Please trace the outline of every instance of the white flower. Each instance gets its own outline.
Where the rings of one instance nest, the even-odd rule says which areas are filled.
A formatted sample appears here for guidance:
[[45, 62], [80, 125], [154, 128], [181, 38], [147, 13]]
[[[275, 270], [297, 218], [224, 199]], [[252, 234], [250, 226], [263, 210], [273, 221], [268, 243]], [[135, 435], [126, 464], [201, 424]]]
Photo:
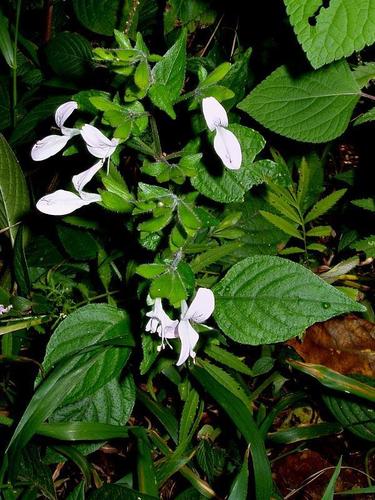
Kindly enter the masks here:
[[188, 309], [185, 300], [181, 304], [181, 318], [178, 324], [177, 329], [178, 336], [181, 341], [181, 350], [179, 358], [176, 364], [178, 366], [182, 365], [190, 355], [194, 360], [196, 354], [194, 349], [199, 339], [199, 335], [193, 327], [192, 328], [191, 322], [196, 323], [202, 323], [208, 319], [213, 312], [215, 305], [215, 300], [213, 292], [209, 289], [205, 288], [199, 288], [194, 299]]
[[145, 328], [146, 332], [157, 333], [161, 338], [162, 342], [158, 349], [159, 351], [165, 347], [165, 343], [171, 347], [167, 339], [170, 338], [176, 338], [175, 330], [179, 320], [171, 320], [164, 310], [162, 304], [161, 298], [156, 298], [154, 304], [153, 309], [145, 315], [150, 318]]
[[0, 315], [8, 313], [12, 308], [14, 306], [10, 305], [6, 307], [2, 304], [0, 304]]
[[62, 135], [50, 135], [38, 141], [33, 147], [31, 151], [31, 156], [33, 160], [38, 161], [44, 160], [54, 155], [64, 148], [68, 141], [74, 136], [79, 134], [81, 130], [74, 128], [68, 128], [63, 125], [68, 118], [78, 106], [75, 101], [69, 101], [58, 107], [55, 113], [55, 119], [56, 125], [60, 128]]
[[60, 190], [42, 197], [36, 204], [37, 209], [42, 212], [49, 215], [66, 215], [84, 206], [92, 203], [101, 201], [101, 195], [94, 193], [90, 193], [83, 191], [83, 189], [87, 183], [91, 180], [96, 173], [103, 165], [103, 161], [100, 161], [85, 171], [73, 177], [72, 180], [74, 186], [78, 194], [68, 191]]
[[103, 165], [105, 159], [108, 158], [107, 170], [109, 167], [109, 160], [111, 156], [114, 152], [116, 148], [119, 143], [118, 139], [114, 138], [110, 140], [97, 128], [88, 124], [86, 124], [82, 127], [81, 134], [86, 144], [88, 151], [94, 156], [101, 159]]
[[232, 170], [236, 170], [240, 168], [242, 161], [242, 155], [240, 143], [236, 137], [231, 131], [227, 129], [228, 125], [228, 116], [223, 106], [213, 97], [207, 97], [202, 100], [202, 107], [205, 120], [210, 131], [216, 131], [214, 142], [214, 149], [226, 167]]

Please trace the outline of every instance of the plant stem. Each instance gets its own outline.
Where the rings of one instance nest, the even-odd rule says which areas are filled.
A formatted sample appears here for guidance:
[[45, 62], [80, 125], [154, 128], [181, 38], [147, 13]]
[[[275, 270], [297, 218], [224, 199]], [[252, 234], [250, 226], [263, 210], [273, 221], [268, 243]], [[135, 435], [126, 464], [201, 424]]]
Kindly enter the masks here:
[[373, 96], [369, 94], [361, 92], [360, 94], [362, 98], [363, 97], [367, 98], [371, 100], [375, 100], [375, 96]]
[[13, 84], [12, 89], [13, 93], [12, 98], [13, 96], [13, 107], [12, 114], [13, 128], [16, 124], [16, 120], [17, 116], [16, 117], [17, 95], [17, 55], [18, 37], [19, 25], [20, 15], [22, 0], [17, 0], [16, 14], [15, 29], [14, 43], [13, 64], [13, 72], [12, 70], [13, 76]]

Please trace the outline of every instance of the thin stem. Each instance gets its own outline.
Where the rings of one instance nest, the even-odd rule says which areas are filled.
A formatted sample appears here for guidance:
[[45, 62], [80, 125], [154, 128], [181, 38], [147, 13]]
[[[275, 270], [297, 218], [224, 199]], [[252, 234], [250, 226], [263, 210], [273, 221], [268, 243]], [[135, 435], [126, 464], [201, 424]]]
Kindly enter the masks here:
[[13, 62], [13, 69], [12, 73], [13, 79], [13, 90], [12, 88], [13, 94], [13, 117], [12, 115], [13, 127], [16, 123], [16, 117], [17, 95], [17, 55], [18, 37], [19, 25], [20, 15], [22, 0], [18, 0], [16, 10], [15, 33], [14, 39]]
[[155, 118], [151, 115], [150, 118], [151, 131], [152, 133], [154, 148], [157, 155], [160, 159], [162, 156], [162, 149], [160, 141], [160, 138]]
[[373, 96], [369, 94], [361, 92], [360, 94], [362, 98], [363, 97], [367, 98], [371, 100], [375, 100], [375, 96]]

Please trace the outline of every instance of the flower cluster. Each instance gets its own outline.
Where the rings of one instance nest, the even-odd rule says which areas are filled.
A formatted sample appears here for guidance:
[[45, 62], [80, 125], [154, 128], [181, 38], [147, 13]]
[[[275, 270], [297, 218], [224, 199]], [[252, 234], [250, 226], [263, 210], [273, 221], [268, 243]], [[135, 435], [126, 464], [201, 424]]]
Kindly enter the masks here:
[[199, 335], [193, 327], [191, 323], [197, 323], [201, 324], [209, 318], [213, 312], [215, 305], [215, 300], [213, 292], [209, 289], [205, 288], [199, 288], [195, 297], [189, 307], [185, 301], [181, 301], [181, 311], [180, 320], [172, 320], [165, 312], [160, 298], [156, 299], [152, 310], [145, 315], [150, 318], [145, 328], [147, 332], [156, 333], [161, 337], [162, 342], [158, 349], [159, 351], [164, 348], [166, 344], [170, 346], [168, 339], [172, 339], [179, 338], [181, 342], [181, 349], [179, 358], [176, 364], [180, 366], [187, 360], [189, 356], [194, 359], [196, 355], [194, 349], [199, 339]]
[[75, 101], [70, 101], [59, 106], [55, 113], [55, 121], [61, 132], [61, 135], [50, 135], [38, 141], [33, 147], [31, 153], [32, 159], [36, 161], [44, 160], [54, 155], [64, 148], [68, 142], [73, 136], [81, 135], [85, 142], [89, 152], [99, 160], [95, 165], [72, 178], [73, 185], [77, 193], [64, 190], [58, 190], [41, 198], [37, 203], [37, 209], [45, 214], [54, 215], [65, 215], [70, 213], [81, 207], [91, 203], [102, 201], [99, 194], [85, 192], [84, 188], [104, 164], [106, 159], [109, 169], [109, 161], [119, 142], [116, 138], [108, 139], [102, 132], [92, 125], [86, 124], [81, 129], [64, 127], [64, 123], [78, 106]]

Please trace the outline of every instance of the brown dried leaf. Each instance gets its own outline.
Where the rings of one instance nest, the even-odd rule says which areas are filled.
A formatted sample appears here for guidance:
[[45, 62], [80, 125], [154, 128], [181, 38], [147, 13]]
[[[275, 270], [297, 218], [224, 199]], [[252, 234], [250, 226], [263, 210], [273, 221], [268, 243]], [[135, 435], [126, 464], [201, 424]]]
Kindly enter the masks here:
[[320, 364], [332, 369], [343, 374], [361, 374], [370, 377], [375, 377], [375, 324], [360, 318], [354, 315], [348, 315], [344, 317], [335, 318], [321, 323], [317, 323], [306, 330], [303, 340], [292, 339], [288, 342], [306, 362]]

